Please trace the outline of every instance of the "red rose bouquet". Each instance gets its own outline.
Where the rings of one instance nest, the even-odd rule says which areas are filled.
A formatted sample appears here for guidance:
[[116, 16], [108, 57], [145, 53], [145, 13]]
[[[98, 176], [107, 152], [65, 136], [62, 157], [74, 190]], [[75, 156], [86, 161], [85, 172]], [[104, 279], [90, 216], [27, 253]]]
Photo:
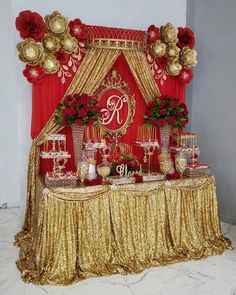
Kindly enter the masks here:
[[149, 126], [154, 125], [159, 127], [163, 126], [167, 123], [171, 125], [172, 127], [176, 127], [183, 128], [188, 122], [188, 113], [186, 105], [184, 103], [180, 103], [177, 99], [171, 97], [165, 96], [166, 97], [162, 97], [154, 99], [150, 104], [147, 111], [145, 112], [144, 119], [146, 125]]
[[65, 126], [70, 126], [75, 123], [79, 126], [92, 124], [99, 119], [100, 109], [96, 101], [92, 99], [92, 98], [85, 94], [76, 94], [72, 95], [69, 95], [65, 97], [62, 103], [60, 103], [56, 110], [55, 114], [57, 118], [58, 124]]

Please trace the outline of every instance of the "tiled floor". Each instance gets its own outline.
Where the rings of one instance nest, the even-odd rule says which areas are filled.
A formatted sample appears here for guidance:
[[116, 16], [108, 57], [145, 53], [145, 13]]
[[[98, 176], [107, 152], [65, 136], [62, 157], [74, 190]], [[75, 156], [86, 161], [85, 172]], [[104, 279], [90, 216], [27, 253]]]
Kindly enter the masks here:
[[[64, 287], [56, 286], [39, 286], [31, 284], [26, 284], [21, 280], [20, 275], [15, 265], [18, 254], [18, 248], [13, 245], [13, 240], [15, 233], [19, 231], [22, 220], [20, 216], [20, 209], [0, 209], [0, 295], [41, 295], [45, 294], [64, 295], [133, 295], [193, 295], [197, 294], [232, 295], [236, 295], [236, 250], [225, 251], [223, 255], [208, 258], [204, 260], [186, 262], [158, 268], [150, 268], [139, 274], [126, 276], [118, 275], [88, 279], [73, 285]], [[234, 246], [236, 246], [236, 226], [222, 224], [222, 229], [225, 236], [230, 238]]]

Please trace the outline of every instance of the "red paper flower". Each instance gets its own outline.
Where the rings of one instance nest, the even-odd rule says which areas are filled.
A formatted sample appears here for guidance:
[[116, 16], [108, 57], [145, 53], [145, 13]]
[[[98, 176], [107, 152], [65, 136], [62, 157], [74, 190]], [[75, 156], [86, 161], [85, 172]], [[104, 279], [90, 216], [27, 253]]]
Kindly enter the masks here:
[[85, 26], [81, 21], [80, 19], [76, 19], [74, 20], [69, 22], [70, 34], [78, 40], [78, 41], [83, 40], [86, 38], [85, 31]]
[[159, 57], [156, 59], [156, 62], [159, 68], [165, 69], [166, 68], [169, 61], [169, 59], [167, 55], [163, 55], [165, 56]]
[[27, 78], [28, 82], [32, 83], [36, 83], [36, 84], [40, 83], [45, 76], [45, 73], [43, 69], [39, 65], [35, 66], [26, 65], [25, 69], [23, 71], [23, 75]]
[[61, 64], [67, 64], [70, 58], [70, 55], [65, 52], [65, 51], [61, 49], [57, 51], [54, 55], [60, 63]]
[[35, 12], [31, 12], [30, 10], [27, 10], [20, 12], [18, 17], [17, 17], [15, 22], [16, 28], [20, 33], [21, 38], [25, 39], [28, 38], [32, 38], [37, 41], [40, 41], [42, 37], [45, 33], [46, 31], [45, 24], [43, 19], [39, 14]]
[[186, 47], [193, 48], [195, 44], [195, 39], [194, 34], [191, 29], [184, 27], [186, 28], [179, 27], [178, 30], [178, 41], [177, 46], [180, 48]]
[[184, 68], [183, 67], [178, 77], [179, 81], [184, 84], [186, 84], [190, 82], [193, 78], [193, 76], [192, 71]]
[[156, 27], [156, 26], [152, 24], [153, 25], [150, 25], [148, 29], [148, 33], [147, 42], [148, 44], [153, 43], [159, 38], [160, 33], [160, 29]]

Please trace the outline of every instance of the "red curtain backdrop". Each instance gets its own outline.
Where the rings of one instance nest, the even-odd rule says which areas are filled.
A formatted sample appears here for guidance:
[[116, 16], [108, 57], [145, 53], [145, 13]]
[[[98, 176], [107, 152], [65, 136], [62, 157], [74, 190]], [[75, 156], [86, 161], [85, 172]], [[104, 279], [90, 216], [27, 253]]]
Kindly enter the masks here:
[[[56, 75], [48, 75], [46, 79], [44, 79], [42, 83], [33, 85], [32, 120], [32, 125], [31, 132], [32, 138], [36, 137], [55, 111], [55, 109], [63, 97], [72, 80], [74, 73], [71, 72], [72, 76], [66, 80], [65, 84], [61, 84], [60, 80]], [[128, 83], [131, 93], [135, 95], [136, 105], [134, 120], [128, 129], [126, 135], [119, 139], [120, 141], [133, 146], [133, 152], [140, 160], [143, 156], [143, 152], [142, 149], [133, 145], [137, 135], [137, 126], [143, 124], [143, 115], [147, 107], [144, 99], [137, 85], [126, 60], [122, 53], [115, 62], [110, 71], [115, 70], [121, 75], [122, 80]], [[178, 98], [184, 102], [185, 100], [185, 86], [178, 82], [176, 78], [169, 75], [163, 86], [159, 85], [158, 80], [157, 83], [162, 95], [169, 95]], [[70, 128], [68, 127], [61, 132], [67, 135], [67, 147], [72, 156], [67, 165], [67, 170], [75, 170], [74, 163], [72, 137]], [[40, 171], [42, 173], [52, 169], [52, 161], [48, 160], [41, 160]]]

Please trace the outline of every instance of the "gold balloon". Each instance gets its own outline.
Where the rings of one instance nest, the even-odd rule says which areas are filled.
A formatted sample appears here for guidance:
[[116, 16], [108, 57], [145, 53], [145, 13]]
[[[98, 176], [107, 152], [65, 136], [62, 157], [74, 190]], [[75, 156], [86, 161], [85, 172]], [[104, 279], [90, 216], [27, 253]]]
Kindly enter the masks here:
[[42, 45], [40, 42], [36, 42], [34, 39], [28, 38], [24, 40], [24, 41], [17, 44], [17, 48], [19, 52], [19, 56], [20, 60], [26, 63], [31, 64], [37, 64], [41, 59], [43, 55], [44, 50]]
[[47, 35], [46, 33], [42, 39], [42, 43], [46, 52], [51, 53], [53, 53], [59, 50], [60, 47], [59, 40], [58, 38], [52, 35], [47, 33]]
[[167, 67], [167, 71], [170, 75], [175, 76], [179, 75], [182, 68], [182, 66], [177, 60], [173, 60], [175, 61], [170, 62]]
[[180, 48], [175, 45], [171, 46], [168, 46], [167, 51], [167, 53], [170, 57], [175, 58], [179, 56]]
[[48, 54], [44, 54], [43, 59], [41, 64], [43, 68], [46, 73], [51, 74], [56, 73], [58, 70], [60, 65], [59, 62], [54, 55]]
[[195, 66], [197, 65], [197, 54], [196, 50], [195, 50], [188, 48], [183, 48], [180, 54], [180, 61], [183, 66], [187, 69], [191, 69]]
[[45, 21], [47, 29], [48, 32], [55, 36], [61, 37], [62, 36], [68, 32], [68, 20], [67, 18], [62, 16], [59, 12], [55, 11], [50, 15], [45, 16]]
[[63, 36], [60, 42], [61, 46], [63, 49], [65, 51], [69, 53], [75, 53], [77, 51], [78, 47], [78, 43], [76, 38], [71, 36], [70, 34], [67, 34]]
[[158, 57], [164, 56], [166, 53], [166, 46], [167, 48], [166, 44], [162, 43], [159, 39], [158, 41], [156, 41], [152, 48], [153, 54]]
[[164, 43], [171, 43], [176, 44], [178, 39], [177, 40], [178, 33], [178, 29], [174, 27], [171, 23], [167, 23], [166, 25], [161, 27], [161, 38]]

